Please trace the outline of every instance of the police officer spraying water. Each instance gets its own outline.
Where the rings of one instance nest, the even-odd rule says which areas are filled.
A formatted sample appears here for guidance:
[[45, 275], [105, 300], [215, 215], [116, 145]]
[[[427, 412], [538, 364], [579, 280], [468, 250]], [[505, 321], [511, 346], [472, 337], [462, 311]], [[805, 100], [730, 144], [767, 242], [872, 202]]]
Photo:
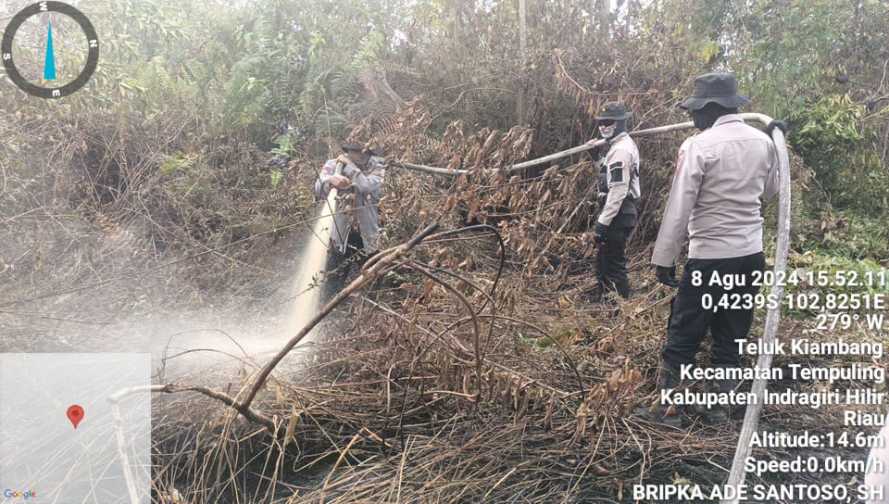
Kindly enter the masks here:
[[379, 152], [357, 143], [347, 143], [342, 145], [343, 154], [325, 163], [315, 183], [314, 191], [317, 197], [325, 200], [332, 187], [338, 190], [337, 207], [333, 219], [333, 226], [328, 254], [322, 300], [327, 301], [343, 287], [348, 276], [350, 269], [377, 251], [380, 231], [378, 206], [381, 198], [381, 189], [385, 174], [384, 158], [375, 155]]
[[[767, 134], [744, 123], [737, 113], [740, 106], [750, 103], [748, 98], [738, 95], [735, 76], [728, 73], [711, 73], [696, 77], [694, 94], [678, 105], [689, 112], [699, 133], [687, 139], [680, 147], [670, 193], [652, 257], [659, 282], [679, 289], [672, 301], [658, 383], [660, 399], [681, 384], [681, 370], [693, 367], [700, 344], [709, 329], [712, 337], [710, 363], [713, 368], [736, 368], [740, 366], [737, 339], [747, 338], [753, 319], [753, 307], [722, 307], [718, 301], [730, 299], [736, 294], [755, 294], [759, 288], [751, 284], [753, 272], [764, 270], [762, 202], [774, 198], [778, 190], [778, 159], [775, 146]], [[658, 421], [677, 426], [683, 424], [677, 410], [660, 402], [653, 413]], [[702, 412], [711, 423], [728, 421], [729, 413], [724, 407], [714, 406]], [[675, 262], [687, 238], [689, 243], [687, 260], [681, 280], [676, 280]], [[738, 380], [724, 379], [714, 382], [715, 392], [727, 393], [737, 388]], [[726, 285], [713, 279], [728, 276], [741, 285]], [[773, 123], [769, 127], [784, 127], [782, 123]]]
[[616, 291], [623, 298], [629, 298], [630, 290], [626, 267], [627, 261], [625, 251], [627, 240], [637, 223], [637, 202], [641, 195], [639, 177], [639, 150], [627, 131], [627, 119], [631, 116], [624, 104], [619, 102], [605, 103], [603, 112], [596, 118], [601, 137], [609, 142], [610, 147], [600, 168], [599, 181], [599, 203], [601, 210], [595, 226], [594, 236], [598, 246], [596, 257], [598, 286], [595, 296], [598, 300], [607, 293]]

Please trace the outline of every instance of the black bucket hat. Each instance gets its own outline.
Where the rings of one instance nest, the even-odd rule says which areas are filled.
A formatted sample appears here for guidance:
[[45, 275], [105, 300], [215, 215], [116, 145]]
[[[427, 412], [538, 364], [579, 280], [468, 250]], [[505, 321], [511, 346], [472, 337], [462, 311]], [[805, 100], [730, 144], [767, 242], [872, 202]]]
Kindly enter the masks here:
[[598, 121], [609, 120], [619, 121], [628, 119], [631, 115], [627, 110], [625, 105], [620, 102], [608, 102], [604, 104], [602, 112], [594, 118]]
[[679, 104], [680, 108], [693, 111], [700, 109], [710, 102], [716, 103], [726, 108], [736, 108], [750, 103], [749, 99], [738, 94], [738, 85], [734, 74], [730, 73], [715, 72], [702, 75], [696, 78], [694, 84], [694, 94]]
[[358, 143], [352, 142], [347, 142], [342, 144], [341, 145], [341, 149], [345, 152], [365, 152], [366, 150], [364, 145]]
[[354, 142], [346, 142], [341, 145], [341, 149], [345, 152], [355, 152], [366, 153], [375, 156], [382, 156], [384, 151], [381, 146], [373, 143], [366, 144], [366, 145]]

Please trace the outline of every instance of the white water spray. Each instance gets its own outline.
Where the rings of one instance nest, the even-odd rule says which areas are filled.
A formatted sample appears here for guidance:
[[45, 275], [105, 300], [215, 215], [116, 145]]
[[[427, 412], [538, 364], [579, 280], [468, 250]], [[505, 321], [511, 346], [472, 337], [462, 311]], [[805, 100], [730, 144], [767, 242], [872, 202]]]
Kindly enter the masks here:
[[[320, 307], [322, 286], [324, 279], [322, 273], [326, 265], [327, 256], [333, 227], [337, 201], [337, 192], [336, 188], [331, 188], [326, 201], [319, 212], [311, 233], [301, 255], [299, 264], [292, 287], [292, 300], [291, 311], [286, 317], [283, 329], [285, 338], [291, 338], [316, 315]], [[317, 327], [302, 341], [311, 343], [317, 335]]]
[[[297, 258], [298, 264], [291, 281], [286, 303], [274, 320], [258, 320], [245, 313], [239, 313], [230, 318], [217, 318], [212, 313], [201, 315], [189, 312], [182, 320], [165, 319], [152, 322], [158, 326], [151, 331], [161, 334], [152, 350], [158, 356], [177, 355], [195, 348], [215, 349], [230, 355], [240, 356], [242, 351], [255, 358], [268, 353], [275, 353], [316, 315], [321, 307], [324, 276], [329, 245], [334, 227], [334, 217], [337, 205], [337, 189], [331, 189], [327, 199], [317, 211], [316, 218]], [[207, 364], [217, 359], [228, 360], [226, 356], [213, 353], [197, 352], [177, 359], [167, 371], [175, 375], [195, 368], [196, 364]], [[305, 337], [297, 348], [318, 340], [322, 330], [317, 327]], [[148, 327], [141, 327], [142, 332]]]

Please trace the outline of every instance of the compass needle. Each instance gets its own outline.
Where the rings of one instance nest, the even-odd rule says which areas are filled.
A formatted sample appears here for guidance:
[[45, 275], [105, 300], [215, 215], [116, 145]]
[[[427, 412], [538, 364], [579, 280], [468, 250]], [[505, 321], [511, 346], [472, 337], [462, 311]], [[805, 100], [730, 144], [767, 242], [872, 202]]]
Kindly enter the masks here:
[[55, 57], [54, 52], [52, 32], [52, 23], [49, 21], [48, 27], [46, 48], [44, 68], [44, 80], [49, 81], [54, 81], [56, 77]]

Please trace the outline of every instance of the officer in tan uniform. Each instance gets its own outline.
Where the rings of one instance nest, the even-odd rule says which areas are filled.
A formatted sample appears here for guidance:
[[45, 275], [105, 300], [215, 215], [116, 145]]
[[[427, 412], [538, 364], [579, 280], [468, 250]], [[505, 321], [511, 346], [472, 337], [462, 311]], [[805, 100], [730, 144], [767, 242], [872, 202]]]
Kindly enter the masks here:
[[322, 300], [329, 300], [343, 287], [353, 266], [359, 266], [367, 258], [378, 250], [380, 233], [379, 204], [382, 197], [382, 187], [385, 175], [385, 159], [379, 156], [380, 151], [357, 143], [346, 143], [342, 145], [343, 154], [325, 162], [314, 185], [315, 195], [322, 200], [327, 198], [331, 188], [338, 188], [339, 202], [333, 220], [333, 226], [325, 271], [327, 276], [322, 293]]
[[615, 291], [624, 299], [630, 296], [630, 288], [627, 275], [625, 247], [627, 240], [637, 223], [637, 204], [641, 195], [639, 177], [639, 150], [627, 131], [626, 124], [630, 114], [622, 102], [605, 103], [603, 112], [596, 117], [601, 137], [609, 142], [609, 149], [601, 166], [599, 177], [599, 202], [601, 210], [596, 222], [594, 234], [598, 246], [596, 257], [598, 283], [596, 297]]
[[[753, 272], [764, 270], [762, 204], [775, 196], [778, 190], [778, 160], [775, 146], [768, 134], [744, 123], [737, 114], [739, 107], [748, 103], [748, 99], [738, 94], [735, 76], [727, 73], [709, 73], [695, 79], [695, 94], [678, 105], [689, 112], [699, 133], [685, 140], [680, 148], [670, 194], [652, 257], [659, 281], [678, 290], [672, 301], [659, 380], [660, 389], [672, 389], [679, 385], [682, 366], [694, 366], [699, 347], [708, 330], [712, 337], [710, 365], [714, 367], [737, 367], [741, 364], [735, 339], [747, 338], [753, 320], [753, 308], [704, 309], [705, 295], [717, 306], [720, 299], [730, 299], [735, 294], [754, 294], [759, 290], [751, 285]], [[675, 279], [675, 261], [688, 240], [688, 258], [680, 282]], [[727, 274], [746, 282], [745, 286], [726, 289], [713, 280], [714, 273], [724, 278]], [[705, 413], [713, 423], [728, 420], [726, 411], [722, 408]], [[727, 392], [739, 385], [736, 381], [724, 380], [715, 383], [717, 392]], [[664, 418], [665, 407], [659, 412], [667, 423], [679, 422], [679, 418]]]

